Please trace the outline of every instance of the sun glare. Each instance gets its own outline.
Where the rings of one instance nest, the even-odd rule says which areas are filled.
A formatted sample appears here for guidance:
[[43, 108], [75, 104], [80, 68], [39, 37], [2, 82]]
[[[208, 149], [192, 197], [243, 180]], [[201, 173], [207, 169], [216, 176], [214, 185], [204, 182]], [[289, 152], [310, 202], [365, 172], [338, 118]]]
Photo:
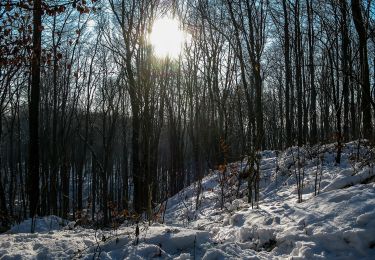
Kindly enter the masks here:
[[155, 55], [160, 58], [168, 57], [171, 58], [177, 58], [181, 52], [183, 45], [187, 38], [187, 35], [180, 28], [180, 24], [178, 20], [167, 17], [162, 17], [164, 18], [159, 19], [154, 22], [150, 36], [150, 41], [153, 46]]

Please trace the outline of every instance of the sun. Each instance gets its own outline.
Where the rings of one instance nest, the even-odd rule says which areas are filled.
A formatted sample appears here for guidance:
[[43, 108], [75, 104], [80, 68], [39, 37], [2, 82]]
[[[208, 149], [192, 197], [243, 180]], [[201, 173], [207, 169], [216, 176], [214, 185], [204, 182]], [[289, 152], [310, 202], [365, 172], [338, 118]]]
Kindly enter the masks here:
[[159, 19], [154, 22], [150, 36], [150, 41], [153, 47], [155, 55], [160, 58], [168, 57], [173, 59], [178, 58], [182, 50], [184, 42], [187, 40], [187, 34], [182, 31], [178, 19], [172, 18], [166, 16]]

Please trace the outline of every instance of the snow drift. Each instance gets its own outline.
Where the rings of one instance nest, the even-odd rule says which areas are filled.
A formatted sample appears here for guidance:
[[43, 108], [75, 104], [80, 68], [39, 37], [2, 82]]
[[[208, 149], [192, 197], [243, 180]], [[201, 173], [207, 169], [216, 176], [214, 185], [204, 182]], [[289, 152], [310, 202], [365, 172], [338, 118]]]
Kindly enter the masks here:
[[[253, 208], [247, 203], [246, 190], [246, 181], [241, 182], [239, 187], [225, 186], [225, 204], [221, 207], [222, 191], [219, 180], [220, 173], [213, 171], [202, 180], [202, 190], [197, 198], [199, 185], [192, 185], [168, 200], [164, 224], [157, 223], [151, 224], [141, 222], [139, 241], [137, 245], [134, 231], [136, 227], [123, 225], [117, 230], [92, 230], [70, 225], [63, 227], [64, 221], [56, 217], [41, 218], [36, 221], [36, 233], [30, 235], [30, 219], [15, 226], [6, 234], [0, 235], [0, 259], [44, 259], [48, 258], [69, 259], [75, 258], [90, 259], [97, 257], [101, 259], [148, 259], [152, 258], [171, 259], [333, 259], [375, 259], [375, 192], [373, 151], [352, 141], [344, 147], [340, 165], [335, 164], [336, 149], [334, 145], [298, 148], [298, 154], [304, 171], [303, 202], [297, 203], [295, 171], [297, 148], [293, 147], [281, 153], [266, 151], [262, 153], [261, 167], [261, 199], [259, 208]], [[246, 170], [246, 162], [231, 164], [240, 171]], [[316, 192], [316, 181], [320, 182]]]

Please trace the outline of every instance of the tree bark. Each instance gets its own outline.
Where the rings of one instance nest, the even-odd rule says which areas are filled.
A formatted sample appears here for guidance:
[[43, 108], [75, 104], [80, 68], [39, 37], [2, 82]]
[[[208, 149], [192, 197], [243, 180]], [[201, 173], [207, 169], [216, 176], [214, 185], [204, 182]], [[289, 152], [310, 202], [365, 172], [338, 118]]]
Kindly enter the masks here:
[[310, 82], [310, 86], [311, 90], [310, 97], [310, 119], [311, 125], [310, 140], [313, 145], [317, 142], [317, 124], [316, 101], [316, 97], [317, 95], [315, 85], [315, 77], [314, 54], [314, 44], [315, 46], [314, 37], [314, 25], [312, 2], [311, 0], [307, 0], [308, 24], [308, 31], [309, 53], [309, 64]]
[[29, 107], [29, 146], [28, 179], [29, 206], [30, 210], [30, 217], [34, 217], [37, 213], [39, 198], [39, 130], [39, 113], [40, 91], [40, 71], [41, 49], [41, 41], [42, 23], [41, 19], [42, 15], [42, 0], [34, 0], [33, 11], [33, 51], [31, 65], [31, 95]]
[[367, 34], [364, 20], [362, 15], [361, 4], [359, 0], [352, 0], [351, 3], [352, 12], [354, 24], [359, 38], [359, 48], [361, 72], [361, 82], [362, 94], [361, 107], [363, 118], [363, 124], [362, 122], [363, 130], [363, 137], [372, 140], [372, 129], [371, 106], [371, 94], [370, 90], [369, 69], [368, 61], [367, 40]]
[[291, 73], [292, 75], [290, 64], [290, 43], [289, 28], [289, 24], [288, 9], [286, 0], [283, 0], [284, 22], [284, 52], [285, 74], [285, 107], [286, 129], [286, 145], [287, 147], [291, 145], [292, 145], [292, 137], [291, 131], [292, 123], [290, 117], [290, 85], [292, 84], [291, 79]]
[[342, 90], [343, 98], [343, 108], [344, 112], [343, 117], [344, 117], [343, 124], [343, 135], [344, 141], [349, 141], [349, 78], [350, 74], [349, 65], [349, 51], [350, 39], [348, 34], [347, 11], [348, 13], [346, 1], [342, 1], [340, 6], [342, 19], [341, 24], [342, 49], [342, 60], [343, 80], [343, 92]]

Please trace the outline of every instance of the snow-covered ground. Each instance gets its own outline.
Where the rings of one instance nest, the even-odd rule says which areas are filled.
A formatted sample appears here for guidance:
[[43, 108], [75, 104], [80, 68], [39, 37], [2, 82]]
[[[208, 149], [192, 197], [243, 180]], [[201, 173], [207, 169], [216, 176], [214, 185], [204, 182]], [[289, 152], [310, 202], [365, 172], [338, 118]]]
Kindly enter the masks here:
[[[355, 142], [346, 144], [340, 165], [335, 164], [336, 149], [334, 145], [330, 145], [312, 148], [291, 148], [281, 153], [270, 151], [263, 151], [260, 167], [261, 171], [261, 197], [258, 209], [247, 203], [246, 179], [238, 190], [235, 186], [237, 177], [229, 177], [222, 190], [219, 181], [220, 172], [212, 172], [202, 180], [202, 189], [197, 200], [197, 184], [188, 187], [167, 201], [167, 209], [164, 216], [165, 224], [155, 223], [150, 226], [146, 223], [140, 223], [139, 243], [136, 244], [135, 227], [123, 225], [115, 231], [92, 230], [73, 226], [54, 216], [38, 219], [36, 225], [36, 233], [29, 234], [31, 222], [26, 221], [14, 227], [6, 234], [0, 235], [0, 259], [94, 259], [148, 259], [152, 258], [171, 259], [353, 259], [375, 259], [375, 164], [373, 152], [365, 147], [358, 147]], [[298, 173], [298, 160], [304, 178], [303, 195], [303, 203], [297, 203], [296, 173]], [[228, 165], [232, 172], [240, 171], [246, 168], [246, 162]], [[314, 196], [315, 180], [320, 181], [319, 194]], [[221, 202], [222, 193], [225, 197], [223, 208]]]

